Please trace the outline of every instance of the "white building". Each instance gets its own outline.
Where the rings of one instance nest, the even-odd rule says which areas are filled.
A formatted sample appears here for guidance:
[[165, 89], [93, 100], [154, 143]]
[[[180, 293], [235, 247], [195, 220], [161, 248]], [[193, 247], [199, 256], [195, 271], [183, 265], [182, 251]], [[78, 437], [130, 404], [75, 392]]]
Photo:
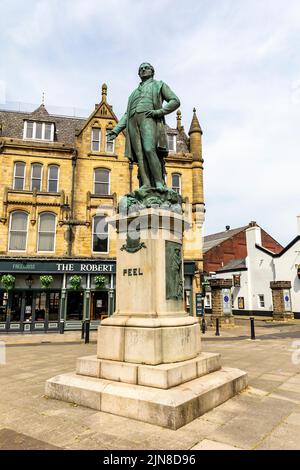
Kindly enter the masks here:
[[231, 261], [216, 272], [216, 278], [232, 278], [233, 282], [232, 293], [232, 306], [234, 314], [272, 315], [273, 311], [273, 302], [272, 291], [270, 285], [271, 281], [289, 281], [291, 284], [290, 293], [287, 288], [283, 290], [283, 294], [286, 310], [290, 308], [290, 299], [291, 301], [291, 308], [295, 318], [300, 318], [300, 216], [298, 216], [298, 235], [279, 253], [275, 254], [268, 250], [262, 247], [261, 238], [261, 229], [257, 226], [250, 227], [246, 230], [247, 258]]

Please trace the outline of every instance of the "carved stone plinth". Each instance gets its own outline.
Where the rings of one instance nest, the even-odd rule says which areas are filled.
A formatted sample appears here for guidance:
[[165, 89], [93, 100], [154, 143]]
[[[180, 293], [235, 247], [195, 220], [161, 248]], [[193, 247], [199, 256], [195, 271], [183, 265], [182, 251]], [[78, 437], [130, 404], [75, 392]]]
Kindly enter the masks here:
[[209, 281], [210, 285], [212, 294], [212, 313], [210, 317], [210, 323], [213, 327], [216, 323], [216, 320], [218, 317], [220, 326], [227, 327], [235, 325], [234, 317], [232, 313], [231, 292], [232, 283], [232, 279], [212, 279]]

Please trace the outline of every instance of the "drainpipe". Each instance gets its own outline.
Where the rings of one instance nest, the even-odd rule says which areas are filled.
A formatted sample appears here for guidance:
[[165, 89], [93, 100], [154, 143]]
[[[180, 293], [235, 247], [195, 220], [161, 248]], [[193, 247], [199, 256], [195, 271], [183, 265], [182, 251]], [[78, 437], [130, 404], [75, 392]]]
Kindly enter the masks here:
[[133, 164], [130, 160], [129, 165], [129, 192], [132, 192], [132, 174], [133, 168]]

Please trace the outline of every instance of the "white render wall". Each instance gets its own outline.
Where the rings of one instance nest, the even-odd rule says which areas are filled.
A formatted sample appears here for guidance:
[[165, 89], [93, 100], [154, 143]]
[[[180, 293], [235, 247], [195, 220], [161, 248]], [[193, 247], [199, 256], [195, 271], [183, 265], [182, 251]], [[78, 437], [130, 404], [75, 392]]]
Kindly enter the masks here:
[[[248, 255], [246, 259], [246, 263], [247, 271], [235, 271], [216, 273], [216, 278], [232, 278], [236, 274], [241, 276], [241, 287], [232, 287], [233, 301], [233, 309], [238, 309], [238, 297], [244, 297], [245, 305], [245, 310], [271, 312], [273, 311], [272, 298], [272, 293], [270, 287], [270, 281], [291, 281], [291, 294], [292, 308], [293, 312], [300, 313], [300, 280], [297, 276], [297, 266], [300, 265], [300, 240], [296, 241], [293, 245], [280, 256], [274, 256], [270, 253], [261, 250], [255, 245], [261, 245], [261, 232], [260, 227], [253, 226], [246, 230], [247, 250]], [[265, 303], [265, 307], [261, 308], [259, 304], [259, 295], [264, 295]], [[300, 235], [300, 216], [298, 216], [298, 235]]]

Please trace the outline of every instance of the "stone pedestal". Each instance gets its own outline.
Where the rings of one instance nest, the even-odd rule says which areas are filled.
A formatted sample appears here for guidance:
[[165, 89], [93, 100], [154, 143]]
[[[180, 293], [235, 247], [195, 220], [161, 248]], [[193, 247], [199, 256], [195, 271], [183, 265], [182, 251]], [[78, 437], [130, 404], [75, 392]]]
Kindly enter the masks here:
[[183, 298], [183, 281], [182, 239], [185, 222], [181, 215], [162, 210], [148, 209], [137, 215], [124, 216], [120, 215], [113, 219], [117, 233], [117, 289], [116, 310], [113, 316], [102, 321], [98, 331], [97, 355], [78, 359], [76, 373], [66, 374], [47, 380], [46, 395], [103, 411], [148, 422], [173, 429], [180, 427], [223, 402], [245, 388], [247, 384], [247, 374], [237, 369], [221, 368], [220, 355], [201, 352], [200, 326], [197, 318], [188, 316], [184, 309]]
[[294, 315], [292, 311], [291, 299], [290, 295], [291, 283], [290, 281], [270, 281], [270, 287], [272, 291], [273, 309], [273, 320], [280, 321], [285, 321], [294, 319]]
[[212, 305], [211, 324], [214, 325], [216, 324], [216, 320], [218, 317], [220, 326], [225, 327], [235, 326], [234, 317], [232, 313], [232, 306], [231, 295], [232, 279], [210, 279], [209, 283], [211, 288], [212, 298]]

